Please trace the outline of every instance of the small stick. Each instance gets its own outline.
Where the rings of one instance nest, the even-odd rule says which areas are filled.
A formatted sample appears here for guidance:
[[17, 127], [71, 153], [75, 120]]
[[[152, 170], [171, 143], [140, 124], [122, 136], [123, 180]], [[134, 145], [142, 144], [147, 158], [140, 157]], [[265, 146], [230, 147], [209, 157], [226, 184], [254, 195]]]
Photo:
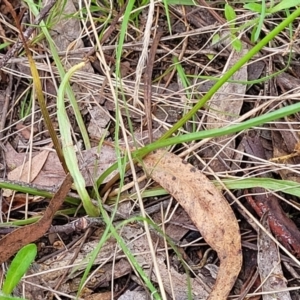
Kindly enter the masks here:
[[9, 82], [5, 92], [5, 96], [4, 103], [2, 110], [2, 114], [0, 122], [0, 139], [2, 139], [4, 135], [4, 132], [6, 120], [8, 109], [10, 105], [11, 96], [12, 92], [13, 84], [13, 77], [11, 72], [9, 75]]
[[145, 99], [144, 102], [146, 115], [146, 119], [148, 128], [148, 133], [149, 143], [152, 143], [153, 139], [152, 124], [152, 112], [151, 108], [152, 88], [152, 74], [156, 51], [161, 37], [163, 33], [163, 32], [160, 28], [157, 32], [156, 36], [154, 37], [152, 45], [150, 51], [146, 68], [146, 71], [144, 75], [144, 95]]

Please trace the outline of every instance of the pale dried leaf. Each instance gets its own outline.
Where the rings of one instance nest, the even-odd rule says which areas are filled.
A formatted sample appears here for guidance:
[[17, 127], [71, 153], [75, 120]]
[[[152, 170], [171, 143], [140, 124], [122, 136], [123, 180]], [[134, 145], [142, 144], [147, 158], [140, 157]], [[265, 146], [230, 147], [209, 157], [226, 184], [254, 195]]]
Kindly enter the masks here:
[[22, 123], [18, 123], [15, 128], [18, 132], [24, 139], [29, 140], [31, 137], [31, 127], [27, 126]]
[[[246, 84], [227, 82], [215, 93], [209, 102], [209, 113], [207, 117], [207, 129], [213, 129], [227, 126], [236, 120], [240, 113], [243, 103], [244, 96], [246, 91]], [[229, 136], [226, 136], [226, 140], [225, 137], [214, 138], [214, 142], [219, 145], [213, 146], [213, 151], [210, 147], [205, 156], [209, 157], [219, 152], [222, 146], [226, 145], [218, 155], [225, 161], [230, 161], [234, 154], [235, 144], [235, 140], [231, 141], [227, 144]], [[239, 52], [232, 50], [232, 54], [229, 59], [228, 69], [234, 65], [241, 57], [245, 56], [248, 51], [248, 46], [243, 42], [243, 49]], [[247, 66], [243, 66], [232, 76], [231, 80], [247, 81]], [[216, 172], [226, 171], [226, 166], [221, 160], [217, 159], [211, 162], [210, 167]], [[228, 32], [224, 33], [228, 35]]]
[[148, 298], [148, 293], [147, 295], [146, 291], [133, 291], [127, 290], [123, 295], [118, 298], [118, 300], [147, 300]]
[[270, 230], [266, 216], [262, 221], [264, 227], [266, 231], [262, 230], [259, 231], [257, 243], [258, 243], [258, 269], [262, 283], [263, 281], [262, 292], [268, 292], [269, 294], [262, 295], [263, 300], [275, 300], [279, 299], [284, 300], [291, 300], [291, 297], [288, 291], [279, 292], [275, 292], [279, 290], [283, 290], [287, 288], [287, 281], [284, 276], [282, 270], [279, 250], [275, 243], [271, 239], [267, 234]]
[[85, 296], [85, 300], [108, 300], [112, 299], [112, 293], [110, 292], [105, 292], [101, 293], [97, 293], [90, 295], [86, 297]]
[[[81, 155], [77, 155], [79, 162], [80, 169], [85, 180], [87, 186], [92, 186], [94, 180], [100, 176], [106, 169], [116, 162], [116, 156], [114, 147], [107, 145], [102, 145], [100, 150], [96, 147], [81, 152]], [[43, 186], [55, 186], [60, 184], [65, 175], [64, 171], [58, 158], [56, 153], [52, 152], [47, 157], [45, 163], [39, 163], [36, 167], [42, 168], [36, 177], [34, 177], [32, 183]], [[7, 166], [11, 169], [15, 169], [22, 165], [26, 157], [26, 153], [17, 153], [11, 145], [7, 142], [6, 146], [5, 159]], [[117, 172], [113, 172], [104, 182], [106, 182], [112, 178]], [[34, 159], [38, 154], [33, 152]], [[27, 181], [17, 178], [13, 180]]]
[[[26, 182], [32, 183], [41, 171], [46, 161], [49, 154], [49, 150], [44, 150], [32, 158], [31, 163], [30, 165], [30, 161], [28, 161], [24, 164], [20, 165], [8, 173], [8, 179], [11, 180]], [[3, 193], [4, 197], [10, 197], [8, 196], [12, 195], [12, 190], [5, 189]]]
[[87, 129], [91, 139], [100, 140], [103, 136], [103, 135], [108, 133], [105, 129], [110, 119], [109, 114], [106, 108], [104, 107], [96, 106], [91, 107], [93, 108], [88, 108], [89, 112], [91, 116], [91, 119]]
[[220, 261], [220, 266], [215, 285], [209, 297], [212, 300], [225, 300], [234, 284], [240, 271], [242, 263], [241, 242], [238, 223], [230, 206], [223, 196], [207, 178], [203, 174], [190, 164], [184, 162], [177, 156], [162, 150], [160, 150], [147, 156], [143, 161], [144, 166], [148, 174], [174, 197], [186, 211], [206, 241], [218, 254]]
[[27, 162], [23, 165], [19, 165], [19, 166], [8, 173], [8, 179], [11, 180], [22, 181], [27, 182], [28, 178], [28, 174], [30, 170], [30, 173], [29, 182], [32, 182], [37, 176], [43, 167], [46, 161], [49, 154], [49, 150], [44, 150], [32, 158], [31, 162], [31, 166], [29, 161]]

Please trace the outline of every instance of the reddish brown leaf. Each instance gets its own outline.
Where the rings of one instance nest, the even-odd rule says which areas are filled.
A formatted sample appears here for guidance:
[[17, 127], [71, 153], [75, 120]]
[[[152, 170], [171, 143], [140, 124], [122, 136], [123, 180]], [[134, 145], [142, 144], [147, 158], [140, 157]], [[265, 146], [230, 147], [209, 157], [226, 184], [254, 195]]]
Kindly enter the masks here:
[[298, 257], [300, 257], [300, 232], [295, 224], [285, 213], [281, 207], [276, 196], [270, 193], [266, 193], [265, 189], [259, 188], [253, 188], [252, 191], [255, 195], [253, 198], [249, 195], [245, 196], [248, 202], [260, 217], [267, 213], [269, 225], [271, 230], [278, 240], [291, 252]]
[[218, 254], [220, 261], [220, 266], [215, 285], [209, 297], [210, 300], [225, 300], [234, 284], [240, 271], [242, 263], [241, 242], [238, 223], [230, 206], [226, 200], [210, 181], [203, 174], [190, 164], [184, 162], [176, 155], [160, 150], [154, 153], [149, 155], [143, 160], [146, 171], [150, 176], [170, 193], [181, 205], [186, 211], [206, 241]]
[[37, 222], [33, 224], [17, 229], [0, 240], [0, 263], [4, 262], [8, 259], [24, 246], [34, 241], [43, 236], [50, 226], [55, 212], [59, 209], [71, 187], [72, 183], [72, 177], [68, 174], [60, 187], [51, 200], [42, 218]]

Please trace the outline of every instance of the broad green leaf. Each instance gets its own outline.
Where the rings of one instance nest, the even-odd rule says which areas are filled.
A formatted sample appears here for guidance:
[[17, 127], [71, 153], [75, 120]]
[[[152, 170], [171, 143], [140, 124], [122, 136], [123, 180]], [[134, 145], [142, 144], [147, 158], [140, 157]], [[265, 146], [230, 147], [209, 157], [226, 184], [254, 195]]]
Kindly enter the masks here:
[[242, 49], [242, 43], [239, 39], [235, 38], [237, 39], [233, 39], [232, 42], [232, 47], [238, 52], [240, 52]]
[[217, 44], [220, 40], [220, 35], [219, 34], [215, 34], [212, 39], [212, 45], [213, 45]]
[[16, 297], [15, 297], [7, 295], [0, 295], [0, 300], [25, 300], [27, 299]]
[[262, 5], [257, 3], [248, 3], [244, 5], [243, 8], [247, 9], [254, 12], [260, 13], [262, 8]]
[[230, 22], [231, 22], [232, 26], [234, 26], [234, 23], [230, 21], [234, 21], [236, 18], [236, 14], [233, 8], [233, 7], [226, 3], [225, 6], [225, 16], [227, 21]]
[[281, 1], [276, 5], [273, 7], [269, 9], [268, 8], [268, 13], [273, 13], [286, 9], [299, 5], [300, 5], [300, 0], [285, 0]]
[[30, 265], [33, 261], [37, 253], [37, 248], [35, 244], [29, 244], [20, 249], [19, 251], [16, 255], [11, 264], [7, 272], [5, 281], [2, 288], [2, 292], [6, 294], [11, 294], [13, 290], [20, 281], [21, 279], [28, 269]]

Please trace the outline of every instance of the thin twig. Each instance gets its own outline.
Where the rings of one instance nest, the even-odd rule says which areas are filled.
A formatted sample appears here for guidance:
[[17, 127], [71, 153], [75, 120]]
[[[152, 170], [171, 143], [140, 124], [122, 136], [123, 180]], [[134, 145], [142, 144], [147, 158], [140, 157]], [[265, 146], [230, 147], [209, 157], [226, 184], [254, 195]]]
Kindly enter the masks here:
[[149, 143], [153, 143], [152, 121], [151, 99], [152, 97], [152, 75], [154, 62], [155, 58], [156, 50], [158, 46], [161, 37], [163, 33], [162, 29], [158, 29], [156, 36], [154, 38], [150, 51], [146, 68], [146, 71], [144, 75], [144, 101], [146, 117], [148, 129], [148, 133]]
[[4, 135], [5, 124], [6, 122], [6, 117], [10, 102], [11, 98], [13, 82], [13, 77], [11, 72], [9, 75], [9, 83], [6, 89], [5, 94], [4, 104], [2, 110], [2, 114], [0, 124], [0, 139], [2, 139]]

